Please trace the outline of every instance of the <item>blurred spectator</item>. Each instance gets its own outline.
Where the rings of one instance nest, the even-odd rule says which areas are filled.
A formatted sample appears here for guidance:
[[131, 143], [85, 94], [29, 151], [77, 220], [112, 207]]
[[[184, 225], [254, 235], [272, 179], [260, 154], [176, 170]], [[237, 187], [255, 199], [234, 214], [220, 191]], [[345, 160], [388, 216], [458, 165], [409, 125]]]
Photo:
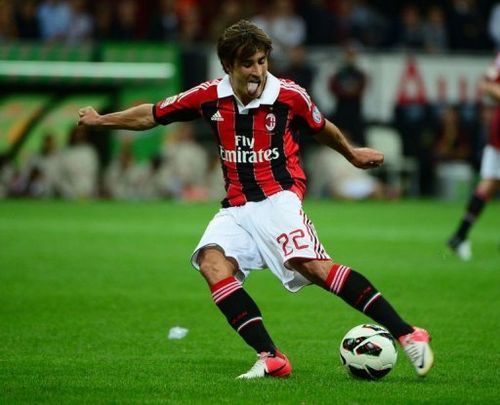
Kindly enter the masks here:
[[[363, 0], [339, 0], [334, 2], [332, 7], [334, 20], [332, 26], [332, 30], [330, 40], [328, 44], [334, 44], [345, 45], [348, 43], [355, 43], [359, 46], [376, 47], [380, 46], [384, 41], [387, 35], [386, 30], [387, 24], [380, 14], [375, 11], [369, 4]], [[310, 22], [314, 25], [314, 20]]]
[[20, 39], [25, 40], [36, 40], [40, 39], [40, 31], [39, 22], [37, 16], [37, 4], [36, 0], [24, 0], [18, 7], [16, 15], [16, 23]]
[[[272, 29], [272, 26], [275, 14], [275, 8], [274, 3], [270, 3], [259, 7], [256, 14], [251, 19], [253, 23], [259, 26], [259, 27], [267, 32], [271, 33]], [[273, 44], [277, 41], [273, 34], [272, 38]], [[275, 45], [280, 46], [279, 43]], [[273, 49], [274, 52], [274, 46]]]
[[357, 41], [364, 46], [372, 48], [379, 48], [386, 40], [388, 23], [385, 18], [365, 1], [363, 0], [356, 0], [351, 2], [353, 6], [351, 14], [351, 18], [353, 27], [353, 39]]
[[[287, 69], [278, 73], [280, 77], [292, 80], [299, 85], [307, 90], [308, 93], [311, 94], [313, 80], [314, 78], [314, 70], [307, 60], [306, 55], [306, 46], [301, 45], [290, 48], [289, 55], [290, 63]], [[309, 148], [317, 143], [312, 137], [299, 137], [299, 141], [302, 153], [305, 156], [308, 152]]]
[[299, 45], [304, 44], [306, 37], [305, 22], [301, 16], [295, 12], [293, 2], [289, 0], [276, 0], [272, 5], [274, 8], [274, 18], [272, 24], [272, 31], [274, 36], [280, 44], [286, 48], [290, 48]]
[[96, 6], [94, 14], [95, 25], [94, 32], [94, 38], [98, 40], [109, 40], [113, 38], [113, 10], [110, 3], [104, 2], [99, 2]]
[[203, 41], [207, 39], [203, 30], [202, 14], [198, 4], [193, 3], [184, 5], [181, 9], [180, 18], [180, 24], [179, 41], [181, 53], [181, 63], [183, 67], [182, 82], [181, 87], [184, 89], [189, 89], [206, 80], [207, 74], [207, 59], [203, 49], [199, 46]]
[[170, 185], [172, 181], [169, 171], [165, 164], [163, 157], [160, 155], [154, 155], [149, 161], [145, 179], [142, 186], [142, 198], [147, 199], [160, 199], [171, 198], [173, 197]]
[[437, 5], [431, 5], [427, 11], [427, 16], [423, 26], [423, 41], [425, 50], [430, 53], [438, 53], [446, 51], [448, 48], [448, 33], [447, 33], [445, 17], [443, 9]]
[[490, 44], [486, 34], [486, 21], [481, 15], [475, 0], [452, 0], [451, 9], [449, 13], [449, 21], [448, 32], [450, 36], [450, 47], [455, 50], [462, 50], [475, 51], [489, 48]]
[[143, 198], [143, 190], [147, 181], [148, 175], [147, 167], [136, 162], [133, 154], [132, 143], [132, 138], [122, 138], [120, 146], [120, 150], [117, 158], [113, 159], [105, 171], [104, 180], [104, 185], [107, 195], [114, 199], [123, 200], [133, 200]]
[[58, 187], [60, 180], [60, 165], [59, 161], [60, 157], [56, 148], [56, 144], [53, 135], [49, 133], [44, 136], [41, 147], [40, 152], [29, 159], [27, 166], [27, 175], [26, 194], [31, 197], [42, 198], [55, 197], [58, 193]]
[[24, 192], [24, 196], [34, 198], [42, 198], [49, 197], [47, 191], [45, 187], [45, 179], [43, 174], [39, 168], [35, 166], [28, 172], [28, 176], [26, 180], [26, 187]]
[[70, 0], [71, 14], [71, 28], [68, 33], [67, 38], [67, 43], [75, 45], [87, 42], [92, 39], [94, 27], [94, 20], [92, 15], [88, 12], [85, 0]]
[[354, 5], [352, 1], [348, 0], [340, 0], [335, 3], [336, 4], [335, 11], [334, 36], [332, 39], [333, 43], [343, 45], [347, 43], [355, 40], [356, 36], [356, 29], [354, 19]]
[[12, 195], [12, 185], [14, 178], [16, 175], [16, 169], [13, 164], [9, 157], [5, 155], [0, 155], [0, 199], [2, 199]]
[[462, 105], [445, 105], [437, 118], [438, 120], [432, 135], [433, 140], [432, 147], [432, 160], [426, 160], [428, 167], [426, 174], [429, 178], [425, 181], [429, 189], [433, 191], [432, 195], [440, 195], [446, 198], [452, 198], [451, 191], [447, 189], [451, 183], [446, 183], [444, 179], [456, 176], [457, 170], [462, 171], [466, 171], [472, 173], [471, 169], [473, 161], [473, 143], [472, 136], [477, 130], [477, 124], [476, 117], [468, 117], [471, 113], [471, 107]]
[[7, 171], [8, 175], [7, 179], [8, 183], [7, 182], [8, 188], [8, 196], [13, 197], [24, 197], [26, 192], [26, 178], [21, 169], [12, 162], [7, 162]]
[[202, 42], [209, 39], [205, 37], [205, 33], [203, 29], [203, 24], [201, 11], [199, 5], [194, 2], [191, 6], [185, 7], [183, 12], [181, 14], [181, 20], [179, 40], [181, 44], [189, 45]]
[[493, 41], [495, 45], [497, 50], [500, 51], [500, 3], [498, 3], [492, 7], [489, 18], [488, 23], [488, 29], [490, 37]]
[[328, 9], [327, 0], [313, 0], [306, 2], [299, 2], [300, 6], [300, 14], [304, 19], [306, 27], [306, 44], [311, 45], [332, 45], [333, 31], [335, 26], [333, 13]]
[[169, 188], [175, 197], [191, 200], [207, 199], [206, 176], [208, 169], [208, 155], [205, 149], [195, 141], [193, 124], [189, 123], [180, 123], [176, 125], [174, 132], [167, 137], [163, 154], [165, 160], [165, 164], [170, 174], [171, 184]]
[[288, 54], [289, 49], [305, 43], [306, 37], [306, 28], [304, 19], [294, 11], [294, 3], [290, 0], [272, 0], [271, 5], [264, 7], [264, 12], [253, 17], [253, 22], [267, 33], [271, 38], [273, 42], [273, 62], [276, 69], [281, 70], [287, 68], [289, 63]]
[[432, 179], [432, 183], [435, 195], [445, 199], [453, 199], [457, 197], [458, 184], [462, 183], [467, 188], [471, 186], [473, 174], [471, 163], [473, 155], [472, 144], [470, 129], [465, 126], [463, 119], [461, 119], [459, 107], [449, 105], [444, 109], [439, 126], [435, 135], [435, 140], [433, 150], [434, 159], [432, 168], [433, 174]]
[[149, 37], [154, 40], [169, 42], [177, 41], [179, 37], [180, 25], [180, 20], [176, 8], [176, 0], [160, 0], [158, 12], [153, 13], [153, 20], [150, 27]]
[[375, 177], [371, 175], [368, 171], [356, 168], [351, 164], [341, 155], [335, 151], [324, 146], [319, 146], [317, 150], [310, 155], [306, 164], [309, 169], [308, 174], [310, 181], [309, 188], [309, 195], [318, 198], [333, 198], [345, 200], [361, 200], [374, 198], [379, 199], [386, 197], [384, 185]]
[[98, 161], [97, 154], [93, 147], [87, 141], [87, 135], [85, 129], [81, 127], [75, 127], [70, 136], [69, 142], [68, 146], [61, 151], [60, 160], [60, 191], [63, 198], [70, 199], [85, 199], [92, 198], [97, 196], [97, 189]]
[[225, 187], [224, 178], [221, 167], [219, 157], [217, 156], [211, 160], [209, 169], [206, 180], [208, 191], [208, 199], [213, 200], [222, 201], [226, 195], [226, 191]]
[[223, 0], [220, 4], [216, 18], [212, 20], [211, 29], [211, 35], [213, 40], [216, 41], [225, 29], [238, 21], [243, 18], [247, 15], [249, 15], [248, 9], [249, 2], [245, 2], [245, 4], [243, 4], [237, 0]]
[[115, 17], [112, 21], [111, 32], [112, 39], [123, 41], [132, 40], [137, 39], [137, 22], [136, 18], [137, 14], [137, 3], [133, 0], [124, 0], [118, 3], [117, 2]]
[[409, 3], [403, 6], [394, 36], [396, 41], [395, 45], [400, 48], [412, 50], [422, 50], [424, 47], [424, 26], [421, 18], [420, 11], [414, 4]]
[[[220, 3], [213, 0], [202, 2], [198, 0], [156, 0], [152, 2], [133, 0], [91, 2], [84, 0], [0, 0], [0, 40], [17, 38], [34, 39], [41, 37], [45, 41], [64, 41], [68, 35], [71, 43], [78, 43], [92, 35], [96, 39], [113, 39], [119, 41], [139, 40], [145, 36], [149, 39], [165, 41], [180, 41], [184, 44], [206, 42], [209, 36], [215, 37], [227, 26], [242, 18], [248, 18], [253, 15], [253, 20], [269, 32], [275, 43], [277, 65], [286, 65], [286, 49], [300, 44], [317, 45], [343, 44], [354, 41], [359, 45], [376, 49], [386, 46], [400, 46], [410, 49], [425, 49], [431, 52], [437, 52], [446, 48], [447, 41], [452, 50], [487, 50], [491, 45], [488, 36], [488, 24], [491, 40], [499, 46], [499, 5], [475, 0], [450, 0], [447, 5], [445, 18], [443, 11], [445, 5], [438, 2], [411, 2], [393, 3], [372, 2], [365, 0], [313, 0], [309, 1], [273, 0], [267, 3], [241, 2], [237, 0], [225, 0]], [[89, 7], [91, 12], [77, 12], [77, 22], [71, 19], [71, 8], [84, 9]], [[401, 9], [400, 21], [389, 29], [390, 20]], [[428, 7], [426, 21], [420, 21], [419, 8]], [[37, 23], [33, 20], [34, 10], [37, 6]], [[15, 19], [10, 15], [15, 4]], [[254, 10], [258, 7], [262, 11], [256, 15]], [[492, 11], [487, 22], [488, 7]]]
[[61, 42], [65, 40], [71, 27], [71, 10], [67, 1], [65, 0], [44, 0], [39, 4], [37, 14], [40, 27], [41, 39], [48, 42]]
[[355, 143], [361, 145], [365, 145], [364, 130], [364, 119], [362, 111], [362, 105], [363, 97], [367, 82], [366, 75], [357, 65], [357, 52], [353, 46], [346, 46], [343, 51], [342, 60], [338, 69], [330, 80], [329, 86], [331, 94], [336, 100], [336, 106], [332, 121]]
[[448, 106], [444, 111], [436, 133], [434, 149], [434, 156], [438, 162], [459, 160], [464, 161], [469, 161], [472, 156], [472, 151], [470, 135], [463, 127], [460, 120], [459, 112], [456, 106]]
[[313, 78], [314, 78], [314, 71], [310, 64], [307, 62], [306, 48], [302, 44], [289, 49], [289, 58], [290, 62], [288, 68], [281, 72], [279, 76], [288, 79], [292, 80], [307, 90], [308, 93], [311, 94]]
[[401, 136], [403, 146], [403, 150], [405, 157], [415, 160], [415, 164], [418, 169], [419, 181], [410, 192], [414, 195], [427, 195], [431, 196], [434, 192], [432, 183], [433, 175], [432, 169], [433, 165], [432, 150], [434, 142], [433, 120], [432, 119], [431, 109], [428, 104], [422, 80], [418, 72], [417, 64], [414, 58], [408, 58], [406, 70], [400, 78], [396, 103], [394, 107], [394, 124]]
[[18, 37], [18, 31], [17, 27], [15, 23], [15, 14], [13, 5], [11, 0], [0, 0], [0, 43], [13, 40]]

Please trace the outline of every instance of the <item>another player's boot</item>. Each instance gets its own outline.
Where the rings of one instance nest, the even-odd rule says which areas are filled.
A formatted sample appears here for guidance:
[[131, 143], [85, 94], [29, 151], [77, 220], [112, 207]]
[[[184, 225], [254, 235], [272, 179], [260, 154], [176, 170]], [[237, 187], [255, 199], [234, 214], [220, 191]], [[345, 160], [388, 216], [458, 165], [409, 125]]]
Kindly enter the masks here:
[[461, 239], [454, 235], [448, 242], [448, 246], [461, 260], [465, 261], [469, 261], [472, 257], [472, 253], [471, 244], [469, 240], [465, 240]]
[[260, 378], [268, 376], [275, 377], [287, 377], [291, 374], [292, 368], [290, 363], [286, 356], [277, 350], [275, 355], [265, 352], [257, 354], [258, 359], [249, 371], [237, 377], [237, 379], [247, 379]]
[[434, 356], [429, 344], [431, 338], [428, 332], [424, 329], [414, 327], [414, 331], [412, 333], [399, 337], [399, 340], [406, 354], [409, 358], [419, 376], [424, 377], [429, 371], [433, 364]]

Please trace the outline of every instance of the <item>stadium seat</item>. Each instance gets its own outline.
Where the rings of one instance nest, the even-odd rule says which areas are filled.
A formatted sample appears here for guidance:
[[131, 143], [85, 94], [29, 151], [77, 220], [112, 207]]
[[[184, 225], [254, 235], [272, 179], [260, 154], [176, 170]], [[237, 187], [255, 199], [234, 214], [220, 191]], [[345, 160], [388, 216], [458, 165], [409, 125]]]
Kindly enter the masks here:
[[440, 162], [436, 169], [436, 174], [438, 185], [438, 191], [439, 198], [449, 201], [462, 201], [466, 199], [472, 190], [474, 179], [474, 173], [470, 163], [463, 161]]
[[367, 128], [366, 135], [367, 146], [382, 151], [385, 157], [384, 164], [380, 170], [386, 177], [388, 186], [393, 190], [416, 196], [419, 192], [418, 186], [419, 182], [419, 175], [417, 162], [412, 158], [404, 156], [402, 141], [398, 132], [394, 128], [381, 125], [372, 125]]

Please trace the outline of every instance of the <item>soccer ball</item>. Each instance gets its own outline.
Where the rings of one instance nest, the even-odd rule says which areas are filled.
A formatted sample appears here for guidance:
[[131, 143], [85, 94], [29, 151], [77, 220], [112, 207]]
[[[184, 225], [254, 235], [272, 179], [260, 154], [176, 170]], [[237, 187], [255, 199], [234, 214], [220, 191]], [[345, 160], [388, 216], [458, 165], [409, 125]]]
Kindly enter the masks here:
[[341, 342], [340, 349], [340, 359], [345, 368], [354, 376], [360, 378], [373, 380], [382, 378], [389, 373], [396, 364], [397, 356], [397, 351], [394, 339], [390, 333], [384, 328], [380, 326], [371, 324], [363, 324], [352, 328], [344, 337]]

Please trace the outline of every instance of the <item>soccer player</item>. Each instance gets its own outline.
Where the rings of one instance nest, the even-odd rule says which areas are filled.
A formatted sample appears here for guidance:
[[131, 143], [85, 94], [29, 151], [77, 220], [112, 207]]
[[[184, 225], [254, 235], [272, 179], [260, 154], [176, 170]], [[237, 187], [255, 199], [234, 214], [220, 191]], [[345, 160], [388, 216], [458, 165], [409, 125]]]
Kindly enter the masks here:
[[496, 105], [492, 122], [489, 133], [488, 143], [484, 149], [481, 164], [480, 174], [481, 179], [470, 199], [467, 205], [464, 216], [462, 218], [456, 231], [448, 241], [449, 248], [462, 260], [467, 261], [472, 258], [472, 252], [470, 240], [468, 238], [469, 233], [487, 203], [495, 194], [498, 189], [500, 182], [500, 53], [499, 51], [493, 64], [488, 71], [487, 77], [479, 83], [479, 87], [482, 93], [487, 95], [495, 101]]
[[288, 359], [275, 345], [264, 324], [261, 311], [241, 284], [252, 269], [269, 268], [289, 292], [296, 292], [304, 286], [313, 283], [338, 296], [350, 305], [386, 327], [398, 339], [419, 375], [426, 376], [433, 363], [433, 355], [429, 345], [430, 335], [423, 329], [414, 327], [404, 321], [375, 287], [358, 272], [331, 259], [320, 242], [312, 223], [302, 209], [302, 199], [306, 189], [304, 172], [300, 164], [298, 136], [313, 136], [320, 142], [336, 150], [357, 167], [365, 169], [376, 167], [383, 163], [383, 154], [373, 149], [352, 147], [334, 124], [325, 119], [304, 89], [290, 81], [277, 78], [268, 72], [268, 59], [273, 45], [267, 34], [250, 22], [242, 20], [226, 29], [217, 42], [217, 53], [226, 75], [221, 79], [206, 82], [155, 104], [144, 104], [122, 111], [100, 116], [91, 106], [79, 110], [79, 124], [94, 127], [119, 128], [135, 130], [147, 129], [157, 125], [203, 118], [213, 130], [224, 175], [227, 193], [220, 210], [208, 225], [190, 260], [207, 281], [214, 301], [231, 326], [258, 355], [257, 363], [238, 378], [249, 379], [267, 376], [282, 377], [290, 375], [292, 368]]

